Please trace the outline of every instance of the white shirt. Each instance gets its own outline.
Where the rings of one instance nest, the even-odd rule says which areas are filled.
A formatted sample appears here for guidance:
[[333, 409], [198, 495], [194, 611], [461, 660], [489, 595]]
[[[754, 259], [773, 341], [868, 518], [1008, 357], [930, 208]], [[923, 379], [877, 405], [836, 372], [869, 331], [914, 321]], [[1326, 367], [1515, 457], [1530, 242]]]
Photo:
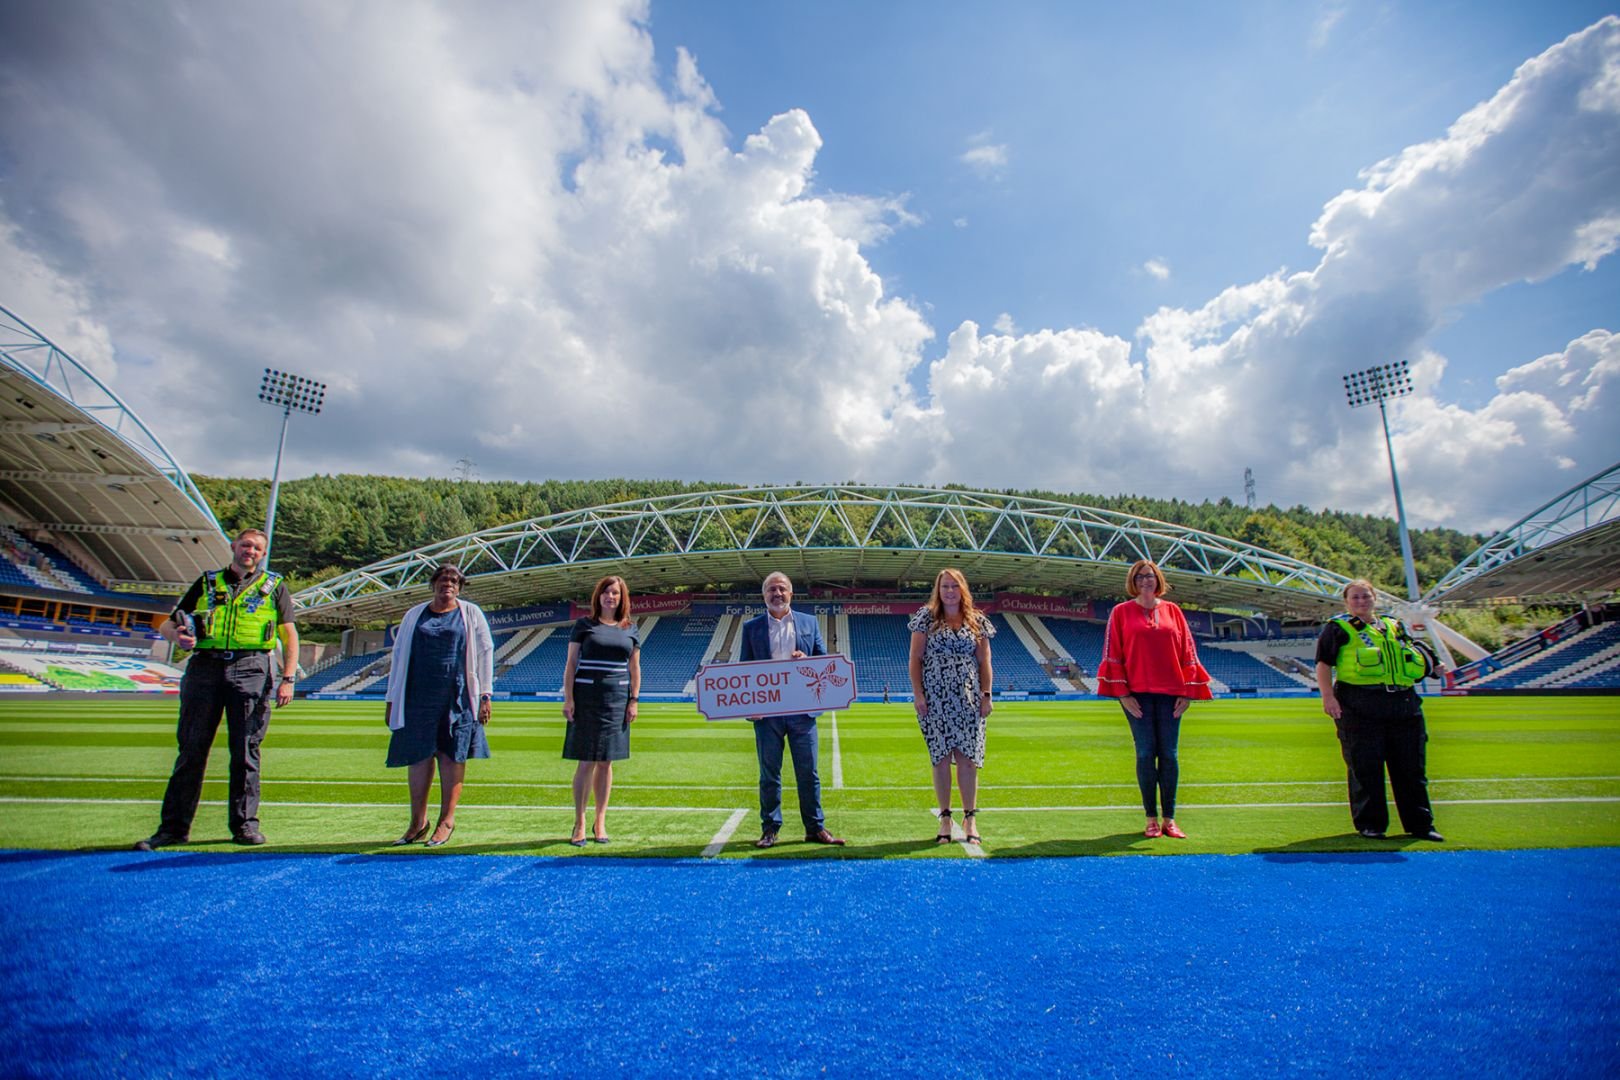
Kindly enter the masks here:
[[797, 647], [795, 627], [791, 609], [782, 618], [778, 618], [767, 611], [767, 624], [771, 658], [775, 660], [790, 659]]

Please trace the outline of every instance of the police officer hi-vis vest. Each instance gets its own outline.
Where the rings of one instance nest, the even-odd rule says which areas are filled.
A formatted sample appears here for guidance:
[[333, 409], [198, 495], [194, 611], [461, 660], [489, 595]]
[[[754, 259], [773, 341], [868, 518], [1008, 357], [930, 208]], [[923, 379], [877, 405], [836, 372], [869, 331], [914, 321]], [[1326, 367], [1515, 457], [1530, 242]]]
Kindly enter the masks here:
[[204, 585], [192, 616], [195, 624], [198, 650], [263, 651], [271, 648], [281, 619], [275, 601], [282, 580], [280, 575], [265, 571], [242, 583], [234, 594], [222, 569], [214, 573], [211, 581], [205, 576]]
[[1338, 683], [1406, 689], [1427, 677], [1432, 669], [1426, 656], [1407, 635], [1404, 627], [1396, 619], [1386, 616], [1375, 617], [1374, 623], [1366, 623], [1352, 615], [1345, 614], [1334, 617], [1350, 638], [1339, 652], [1335, 667], [1335, 678]]

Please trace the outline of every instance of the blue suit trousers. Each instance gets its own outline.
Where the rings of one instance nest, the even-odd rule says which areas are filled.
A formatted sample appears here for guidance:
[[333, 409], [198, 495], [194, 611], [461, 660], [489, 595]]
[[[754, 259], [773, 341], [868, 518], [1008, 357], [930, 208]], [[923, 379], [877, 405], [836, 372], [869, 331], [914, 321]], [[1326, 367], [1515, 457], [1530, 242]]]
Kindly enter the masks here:
[[759, 792], [763, 832], [778, 833], [782, 824], [782, 773], [784, 741], [791, 753], [796, 780], [800, 812], [807, 834], [820, 830], [824, 824], [818, 768], [818, 732], [816, 718], [806, 715], [761, 718], [754, 722], [759, 772]]

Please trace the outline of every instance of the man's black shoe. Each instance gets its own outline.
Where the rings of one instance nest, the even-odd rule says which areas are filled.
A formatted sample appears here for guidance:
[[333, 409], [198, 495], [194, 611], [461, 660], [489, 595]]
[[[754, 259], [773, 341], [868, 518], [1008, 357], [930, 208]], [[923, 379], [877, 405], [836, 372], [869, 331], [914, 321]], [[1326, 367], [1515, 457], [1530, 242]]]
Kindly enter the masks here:
[[1386, 832], [1372, 829], [1360, 829], [1358, 835], [1368, 839], [1386, 839]]
[[1434, 842], [1444, 842], [1445, 837], [1432, 828], [1425, 831], [1420, 831], [1409, 833], [1410, 836], [1414, 838]]
[[159, 831], [151, 836], [136, 842], [133, 846], [133, 850], [149, 852], [163, 847], [184, 844], [188, 842], [187, 837], [179, 837]]
[[256, 827], [247, 827], [233, 836], [233, 843], [254, 846], [266, 844], [266, 839]]

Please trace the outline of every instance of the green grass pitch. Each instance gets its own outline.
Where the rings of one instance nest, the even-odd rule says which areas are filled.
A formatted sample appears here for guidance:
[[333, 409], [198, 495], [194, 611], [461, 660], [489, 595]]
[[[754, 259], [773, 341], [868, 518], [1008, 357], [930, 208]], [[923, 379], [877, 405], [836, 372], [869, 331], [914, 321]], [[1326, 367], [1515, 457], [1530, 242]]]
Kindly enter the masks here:
[[[1002, 703], [992, 715], [980, 796], [982, 847], [936, 846], [927, 754], [908, 705], [859, 705], [820, 724], [820, 765], [828, 824], [851, 844], [838, 850], [799, 843], [797, 805], [789, 768], [782, 845], [762, 854], [751, 846], [759, 831], [753, 734], [746, 721], [707, 723], [688, 705], [645, 704], [632, 733], [632, 758], [617, 765], [609, 819], [612, 845], [570, 847], [572, 763], [560, 759], [563, 724], [557, 704], [497, 703], [489, 732], [494, 757], [470, 763], [456, 834], [443, 853], [538, 854], [589, 857], [988, 857], [1434, 849], [1401, 836], [1373, 843], [1353, 835], [1346, 805], [1344, 771], [1331, 724], [1312, 699], [1197, 703], [1183, 722], [1178, 820], [1190, 838], [1144, 840], [1129, 734], [1116, 704], [1103, 702]], [[1620, 697], [1430, 699], [1428, 703], [1430, 795], [1449, 849], [1620, 845]], [[0, 700], [0, 848], [121, 849], [153, 830], [174, 752], [175, 700]], [[263, 825], [271, 852], [381, 852], [407, 825], [405, 771], [383, 768], [388, 735], [378, 703], [300, 701], [275, 713], [264, 749]], [[211, 760], [191, 849], [231, 850], [223, 805], [227, 759], [222, 731]]]

